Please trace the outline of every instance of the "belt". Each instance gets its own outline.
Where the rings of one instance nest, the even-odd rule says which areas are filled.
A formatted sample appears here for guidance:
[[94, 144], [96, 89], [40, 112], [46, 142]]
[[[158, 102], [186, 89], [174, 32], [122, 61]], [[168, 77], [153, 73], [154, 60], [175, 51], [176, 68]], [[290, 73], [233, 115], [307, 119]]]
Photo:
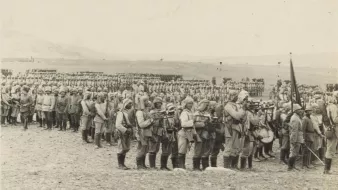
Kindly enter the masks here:
[[45, 106], [52, 106], [50, 105], [42, 104]]

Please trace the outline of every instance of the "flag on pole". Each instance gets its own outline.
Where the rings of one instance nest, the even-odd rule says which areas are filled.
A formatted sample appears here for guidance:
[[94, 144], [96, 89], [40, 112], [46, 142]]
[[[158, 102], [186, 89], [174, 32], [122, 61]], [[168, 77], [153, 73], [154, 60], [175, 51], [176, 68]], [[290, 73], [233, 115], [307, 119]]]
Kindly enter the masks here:
[[[292, 55], [290, 52], [290, 71], [291, 87], [291, 108], [293, 112], [293, 105], [294, 101], [301, 106], [302, 106], [300, 95], [298, 90], [297, 85], [296, 79], [293, 66], [292, 58], [291, 55]], [[293, 98], [295, 94], [295, 99], [293, 99]]]

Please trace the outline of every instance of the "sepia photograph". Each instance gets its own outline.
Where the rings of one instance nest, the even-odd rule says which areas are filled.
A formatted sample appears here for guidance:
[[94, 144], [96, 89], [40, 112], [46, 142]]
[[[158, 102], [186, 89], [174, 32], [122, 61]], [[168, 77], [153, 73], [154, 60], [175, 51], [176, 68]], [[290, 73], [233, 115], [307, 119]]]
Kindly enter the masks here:
[[0, 55], [1, 61], [1, 130], [0, 134], [1, 190], [184, 190], [299, 190], [338, 190], [338, 1], [332, 0], [236, 0], [55, 0], [2, 0], [1, 5]]

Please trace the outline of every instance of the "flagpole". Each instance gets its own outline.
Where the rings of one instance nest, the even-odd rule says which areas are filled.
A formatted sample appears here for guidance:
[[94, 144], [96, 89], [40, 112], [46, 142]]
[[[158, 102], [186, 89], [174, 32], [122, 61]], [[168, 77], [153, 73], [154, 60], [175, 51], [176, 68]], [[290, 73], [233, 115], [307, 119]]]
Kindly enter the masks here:
[[291, 88], [290, 87], [291, 91], [291, 96], [290, 94], [291, 102], [291, 112], [293, 112], [293, 99], [292, 94], [293, 96], [292, 80], [292, 71], [291, 73], [292, 67], [292, 53], [290, 52], [289, 56], [290, 54], [290, 80], [291, 78], [290, 82]]

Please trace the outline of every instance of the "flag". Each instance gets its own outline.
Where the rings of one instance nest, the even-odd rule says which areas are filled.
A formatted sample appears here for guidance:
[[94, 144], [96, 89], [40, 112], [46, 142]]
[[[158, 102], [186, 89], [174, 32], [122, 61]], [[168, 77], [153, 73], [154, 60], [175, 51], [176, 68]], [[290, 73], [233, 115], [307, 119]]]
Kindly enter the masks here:
[[[297, 86], [296, 79], [293, 66], [292, 58], [290, 58], [290, 70], [291, 86], [291, 107], [293, 111], [293, 103], [296, 103], [300, 105], [301, 107], [302, 105], [300, 96]], [[294, 100], [293, 98], [295, 94], [295, 102], [293, 102]]]

